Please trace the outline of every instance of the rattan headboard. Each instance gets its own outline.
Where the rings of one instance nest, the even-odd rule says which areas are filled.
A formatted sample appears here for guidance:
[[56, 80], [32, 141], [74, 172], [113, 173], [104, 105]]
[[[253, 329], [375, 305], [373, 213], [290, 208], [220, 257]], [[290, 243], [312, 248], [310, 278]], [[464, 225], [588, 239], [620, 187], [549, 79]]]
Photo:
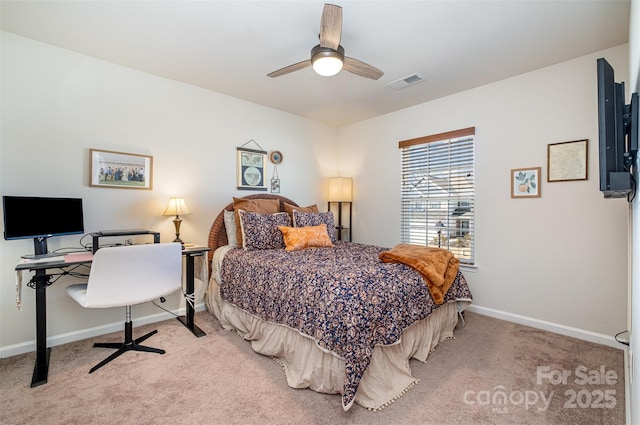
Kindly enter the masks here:
[[[233, 202], [229, 204], [221, 211], [213, 222], [210, 231], [208, 241], [208, 245], [211, 249], [208, 254], [208, 261], [210, 266], [214, 251], [219, 247], [227, 244], [228, 242], [224, 223], [224, 210], [233, 211]], [[255, 194], [242, 197], [246, 199], [278, 199], [280, 202], [280, 211], [284, 211], [283, 204], [285, 202], [295, 206], [299, 206], [297, 203], [283, 196], [270, 194]]]

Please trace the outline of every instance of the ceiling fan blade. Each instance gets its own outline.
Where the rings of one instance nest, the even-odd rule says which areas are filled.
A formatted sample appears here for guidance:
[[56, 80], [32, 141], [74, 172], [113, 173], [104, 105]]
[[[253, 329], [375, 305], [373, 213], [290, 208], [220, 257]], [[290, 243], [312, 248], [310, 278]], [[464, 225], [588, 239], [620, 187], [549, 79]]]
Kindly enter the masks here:
[[285, 67], [270, 73], [266, 76], [272, 77], [276, 77], [290, 73], [311, 66], [311, 61], [312, 60], [308, 59]]
[[384, 73], [380, 70], [370, 65], [356, 59], [351, 58], [345, 56], [344, 60], [343, 69], [347, 71], [357, 75], [375, 80], [379, 79]]
[[320, 29], [320, 47], [328, 47], [334, 50], [337, 50], [340, 43], [342, 27], [342, 7], [330, 4], [325, 4], [323, 10]]

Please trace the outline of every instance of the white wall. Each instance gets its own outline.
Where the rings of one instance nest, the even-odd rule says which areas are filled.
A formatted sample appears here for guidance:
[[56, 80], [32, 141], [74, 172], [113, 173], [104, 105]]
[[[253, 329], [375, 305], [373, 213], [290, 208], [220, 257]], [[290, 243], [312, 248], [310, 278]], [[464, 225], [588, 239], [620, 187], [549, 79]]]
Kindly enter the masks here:
[[[477, 305], [483, 312], [500, 314], [515, 321], [521, 319], [544, 327], [549, 323], [555, 329], [614, 344], [612, 336], [626, 328], [627, 290], [628, 207], [625, 200], [605, 200], [599, 191], [597, 113], [596, 59], [602, 55], [615, 67], [617, 79], [627, 80], [628, 45], [608, 50], [352, 125], [340, 129], [340, 174], [354, 177], [354, 233], [356, 241], [391, 247], [400, 241], [400, 157], [398, 141], [472, 126], [476, 127], [476, 254], [477, 270], [465, 272]], [[547, 144], [588, 138], [588, 181], [546, 183]], [[542, 166], [541, 199], [510, 199], [510, 169]]]
[[[630, 365], [628, 384], [630, 383], [629, 405], [631, 409], [628, 424], [640, 423], [640, 413], [639, 409], [640, 403], [640, 266], [640, 199], [636, 198], [632, 205], [632, 246], [631, 255], [632, 263], [631, 272], [630, 299], [629, 303], [631, 312], [628, 328], [631, 332], [629, 356], [628, 361]], [[629, 63], [629, 92], [635, 92], [640, 93], [640, 0], [631, 0], [629, 48], [630, 65]], [[636, 182], [640, 175], [636, 171]], [[640, 160], [636, 159], [636, 164], [640, 165]]]
[[[183, 196], [192, 212], [181, 224], [182, 240], [206, 244], [211, 223], [220, 210], [235, 196], [244, 196], [256, 192], [236, 191], [236, 148], [253, 138], [266, 150], [281, 150], [285, 161], [278, 167], [282, 195], [304, 204], [325, 205], [325, 178], [336, 174], [337, 154], [337, 130], [310, 120], [184, 84], [139, 72], [7, 33], [1, 32], [1, 84], [0, 193], [6, 195], [59, 196], [83, 197], [85, 212], [85, 231], [90, 232], [108, 228], [146, 228], [161, 232], [163, 242], [174, 239], [173, 218], [161, 216], [170, 196]], [[35, 346], [35, 292], [25, 286], [23, 290], [23, 311], [16, 310], [14, 268], [21, 254], [34, 253], [32, 240], [7, 241], [0, 237], [0, 355], [33, 350]], [[153, 191], [88, 187], [89, 148], [153, 155]], [[48, 288], [48, 333], [54, 346], [59, 336], [110, 323], [122, 323], [125, 314], [119, 309], [85, 311], [66, 295], [64, 288], [75, 280], [66, 279]], [[80, 237], [71, 236], [49, 240], [49, 250], [78, 245]], [[134, 308], [134, 317], [161, 312], [156, 307], [147, 306]], [[165, 304], [167, 308], [178, 308], [179, 297], [174, 296]]]

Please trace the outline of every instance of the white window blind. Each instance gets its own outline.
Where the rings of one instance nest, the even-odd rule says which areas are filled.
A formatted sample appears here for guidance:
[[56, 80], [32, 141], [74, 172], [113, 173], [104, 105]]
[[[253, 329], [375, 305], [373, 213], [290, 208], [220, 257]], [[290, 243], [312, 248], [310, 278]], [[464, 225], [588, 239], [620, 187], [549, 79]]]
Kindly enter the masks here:
[[452, 251], [462, 264], [474, 265], [475, 232], [474, 145], [475, 127], [399, 142], [402, 163], [401, 202], [401, 241], [405, 243], [444, 248]]

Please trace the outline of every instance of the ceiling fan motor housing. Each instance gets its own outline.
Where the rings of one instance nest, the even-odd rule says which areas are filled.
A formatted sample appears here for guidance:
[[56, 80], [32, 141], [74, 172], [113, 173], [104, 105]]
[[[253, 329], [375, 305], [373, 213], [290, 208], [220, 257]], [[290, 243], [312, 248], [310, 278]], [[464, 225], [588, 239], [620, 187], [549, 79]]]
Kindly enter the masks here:
[[324, 57], [331, 57], [336, 58], [343, 62], [344, 62], [344, 48], [339, 45], [337, 50], [332, 49], [328, 47], [322, 47], [321, 45], [317, 45], [312, 48], [311, 53], [311, 62], [313, 63], [317, 60]]

